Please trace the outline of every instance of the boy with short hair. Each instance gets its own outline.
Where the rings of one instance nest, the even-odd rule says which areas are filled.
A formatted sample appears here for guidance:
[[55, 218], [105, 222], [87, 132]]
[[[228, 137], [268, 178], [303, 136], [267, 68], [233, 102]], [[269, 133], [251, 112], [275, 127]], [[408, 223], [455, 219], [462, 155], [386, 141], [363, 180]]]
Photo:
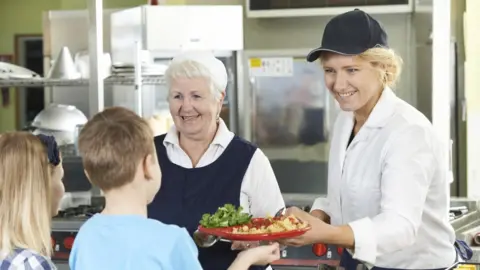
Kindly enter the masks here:
[[[198, 250], [185, 229], [174, 225], [169, 225], [147, 218], [147, 205], [151, 202], [161, 186], [161, 173], [154, 144], [152, 130], [146, 121], [128, 109], [113, 106], [97, 114], [84, 126], [79, 137], [79, 150], [82, 157], [85, 173], [92, 184], [98, 186], [104, 193], [106, 205], [102, 213], [95, 215], [85, 222], [76, 237], [69, 261], [71, 270], [108, 269], [166, 269], [191, 270], [202, 269], [197, 258]], [[279, 258], [278, 244], [251, 249], [240, 253], [229, 269], [234, 270], [246, 269], [253, 264], [265, 264]]]

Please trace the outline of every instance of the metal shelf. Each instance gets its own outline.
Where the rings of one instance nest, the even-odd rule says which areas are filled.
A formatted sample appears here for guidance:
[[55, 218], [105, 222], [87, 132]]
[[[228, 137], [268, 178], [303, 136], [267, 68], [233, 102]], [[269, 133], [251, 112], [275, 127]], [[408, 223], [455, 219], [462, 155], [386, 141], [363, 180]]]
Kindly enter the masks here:
[[[135, 85], [134, 78], [135, 77], [133, 77], [112, 76], [105, 79], [105, 83], [108, 85]], [[162, 85], [165, 83], [164, 76], [143, 76], [142, 79], [142, 85]]]
[[68, 80], [46, 79], [9, 79], [3, 80], [5, 79], [0, 79], [0, 87], [39, 87], [62, 86], [88, 86], [89, 81], [85, 79], [73, 80]]
[[[63, 86], [67, 87], [82, 86], [89, 86], [89, 80], [87, 79], [65, 80], [63, 79], [10, 79], [4, 80], [0, 79], [0, 87], [44, 87]], [[104, 82], [105, 85], [135, 85], [133, 77], [112, 76], [105, 79]], [[142, 79], [142, 85], [160, 85], [164, 84], [164, 76], [143, 76]]]

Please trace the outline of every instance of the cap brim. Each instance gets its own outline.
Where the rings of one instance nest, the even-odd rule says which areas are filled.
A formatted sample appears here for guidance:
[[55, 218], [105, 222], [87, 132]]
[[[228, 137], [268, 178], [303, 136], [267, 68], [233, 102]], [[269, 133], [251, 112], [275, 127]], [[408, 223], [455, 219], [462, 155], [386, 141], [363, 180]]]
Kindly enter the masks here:
[[313, 62], [317, 60], [317, 59], [321, 57], [320, 56], [323, 50], [321, 49], [323, 48], [319, 48], [312, 50], [307, 56], [306, 58], [308, 62]]
[[349, 53], [343, 52], [336, 50], [324, 48], [320, 47], [311, 51], [307, 56], [306, 58], [308, 62], [313, 62], [320, 58], [321, 54], [324, 52], [329, 52], [344, 55], [348, 55], [350, 56], [357, 55], [363, 52], [364, 51], [353, 53]]

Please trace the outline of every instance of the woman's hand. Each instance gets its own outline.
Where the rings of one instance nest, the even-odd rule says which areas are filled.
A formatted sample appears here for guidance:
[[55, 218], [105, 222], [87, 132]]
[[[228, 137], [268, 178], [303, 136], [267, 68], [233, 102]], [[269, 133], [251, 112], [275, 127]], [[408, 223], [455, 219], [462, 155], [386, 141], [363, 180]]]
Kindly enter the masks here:
[[287, 209], [285, 216], [293, 215], [302, 221], [308, 223], [312, 228], [304, 234], [300, 236], [294, 238], [284, 239], [278, 242], [284, 245], [297, 247], [317, 243], [322, 243], [324, 240], [323, 234], [330, 230], [331, 226], [320, 219], [296, 207], [292, 207]]
[[257, 241], [248, 241], [250, 242], [244, 241], [233, 241], [232, 244], [231, 249], [234, 250], [244, 250], [246, 249], [258, 247], [261, 244]]

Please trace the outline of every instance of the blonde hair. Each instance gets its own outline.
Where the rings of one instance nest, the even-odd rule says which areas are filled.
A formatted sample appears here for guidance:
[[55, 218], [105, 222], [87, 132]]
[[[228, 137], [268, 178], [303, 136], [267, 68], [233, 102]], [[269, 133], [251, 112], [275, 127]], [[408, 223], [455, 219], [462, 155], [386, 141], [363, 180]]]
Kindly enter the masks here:
[[79, 137], [79, 150], [82, 157], [84, 168], [91, 183], [106, 191], [123, 186], [133, 181], [139, 162], [150, 154], [154, 154], [154, 143], [153, 132], [147, 122], [132, 111], [121, 107], [111, 107], [97, 114], [90, 120], [87, 123], [81, 131]]
[[379, 79], [384, 87], [387, 86], [393, 88], [396, 84], [401, 74], [403, 63], [402, 59], [393, 49], [379, 47], [375, 47], [368, 50], [357, 56], [358, 59], [370, 62], [374, 68], [378, 71]]
[[12, 132], [0, 135], [0, 246], [2, 253], [8, 254], [16, 248], [27, 248], [35, 251], [42, 255], [49, 257], [52, 251], [51, 236], [51, 190], [52, 168], [49, 164], [46, 147], [35, 135], [25, 132]]

